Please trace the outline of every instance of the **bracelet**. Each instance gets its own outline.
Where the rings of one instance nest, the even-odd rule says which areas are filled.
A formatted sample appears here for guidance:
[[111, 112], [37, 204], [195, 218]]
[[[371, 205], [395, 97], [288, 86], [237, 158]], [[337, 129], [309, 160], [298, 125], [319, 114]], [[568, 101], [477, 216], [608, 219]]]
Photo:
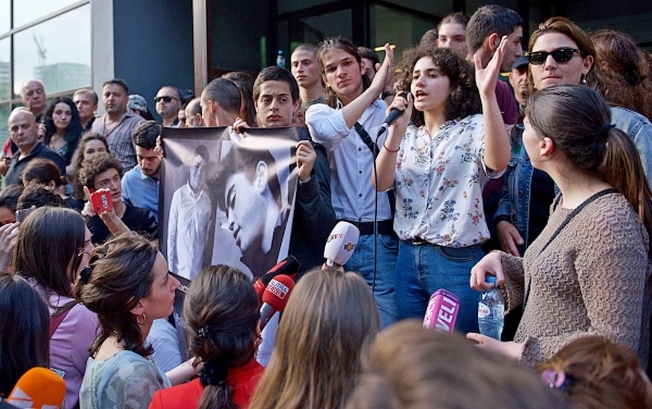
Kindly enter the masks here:
[[394, 96], [394, 93], [391, 91], [383, 91], [381, 95], [381, 99], [383, 100], [391, 96]]
[[399, 151], [400, 149], [400, 145], [396, 150], [392, 150], [390, 149], [385, 145], [386, 141], [384, 141], [383, 144], [383, 148], [389, 152], [391, 153], [395, 153]]

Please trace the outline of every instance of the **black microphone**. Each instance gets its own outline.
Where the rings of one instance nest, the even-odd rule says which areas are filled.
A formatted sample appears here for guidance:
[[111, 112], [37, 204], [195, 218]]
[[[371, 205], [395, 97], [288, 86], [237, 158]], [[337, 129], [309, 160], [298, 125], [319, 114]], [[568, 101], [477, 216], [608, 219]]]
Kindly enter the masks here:
[[[399, 110], [395, 108], [393, 108], [380, 127], [378, 132], [377, 137], [379, 137], [385, 132], [386, 132], [389, 127], [404, 111]], [[398, 95], [404, 98], [407, 98], [409, 93], [408, 91], [404, 91], [398, 94]]]

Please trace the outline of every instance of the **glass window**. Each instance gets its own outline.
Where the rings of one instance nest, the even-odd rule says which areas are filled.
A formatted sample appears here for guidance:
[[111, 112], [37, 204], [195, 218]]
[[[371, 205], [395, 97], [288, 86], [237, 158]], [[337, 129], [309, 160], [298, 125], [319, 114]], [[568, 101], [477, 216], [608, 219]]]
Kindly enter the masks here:
[[429, 29], [434, 28], [431, 20], [418, 17], [418, 15], [395, 10], [391, 8], [376, 5], [371, 8], [371, 48], [381, 47], [380, 51], [376, 51], [382, 63], [384, 56], [382, 46], [387, 42], [396, 46], [395, 51], [395, 62], [397, 65], [401, 58], [403, 51], [417, 44], [424, 33]]
[[11, 99], [11, 93], [10, 60], [10, 38], [8, 37], [0, 40], [0, 103]]
[[297, 24], [290, 24], [290, 41], [296, 41], [299, 37], [301, 42], [305, 42], [315, 44], [327, 37], [336, 36], [341, 36], [350, 40], [352, 37], [352, 13], [350, 9], [347, 9], [339, 11], [301, 19]]
[[36, 79], [42, 82], [47, 94], [88, 86], [91, 84], [90, 6], [86, 5], [20, 32], [14, 36], [14, 48], [21, 51], [14, 55], [14, 93], [20, 94], [22, 82], [31, 79]]
[[10, 30], [10, 0], [0, 0], [0, 34], [4, 33]]
[[10, 107], [9, 103], [0, 103], [0, 148], [2, 147], [6, 140], [9, 136], [7, 121], [10, 111]]
[[278, 14], [286, 13], [324, 4], [335, 1], [336, 0], [277, 0], [277, 4]]
[[78, 2], [78, 0], [13, 0], [14, 14], [14, 20], [13, 27], [17, 28], [49, 14], [57, 10]]
[[[412, 0], [387, 0], [384, 2], [393, 4], [416, 11], [440, 17], [440, 18], [452, 13], [453, 11], [453, 1], [450, 0], [446, 1], [434, 1]], [[499, 4], [500, 0], [494, 0], [490, 2], [484, 1], [484, 4], [493, 3]], [[467, 5], [466, 10], [476, 10], [468, 5], [470, 0], [466, 0]], [[432, 22], [435, 27], [438, 20]]]

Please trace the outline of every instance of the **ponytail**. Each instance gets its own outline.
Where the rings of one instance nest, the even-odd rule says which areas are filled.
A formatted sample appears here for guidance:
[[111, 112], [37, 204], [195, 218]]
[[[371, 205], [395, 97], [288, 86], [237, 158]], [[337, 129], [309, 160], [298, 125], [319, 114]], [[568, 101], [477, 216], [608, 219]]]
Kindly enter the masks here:
[[228, 374], [228, 366], [225, 362], [213, 361], [209, 361], [204, 364], [200, 374], [200, 381], [204, 388], [198, 407], [198, 409], [238, 409], [238, 406], [234, 404], [233, 399], [234, 389], [226, 382]]
[[[605, 130], [607, 141], [605, 154], [599, 169], [606, 182], [618, 190], [633, 206], [652, 241], [652, 193], [641, 160], [640, 155], [634, 143], [625, 133], [611, 125], [606, 125]], [[652, 256], [652, 243], [648, 254]]]
[[[532, 127], [538, 135], [550, 138], [575, 168], [587, 174], [600, 179], [616, 188], [631, 204], [637, 213], [652, 242], [652, 193], [645, 175], [639, 152], [633, 141], [622, 131], [609, 124], [611, 120], [611, 111], [603, 97], [590, 88], [580, 85], [563, 84], [550, 86], [531, 94], [525, 112]], [[652, 245], [649, 244], [648, 255], [652, 261]]]

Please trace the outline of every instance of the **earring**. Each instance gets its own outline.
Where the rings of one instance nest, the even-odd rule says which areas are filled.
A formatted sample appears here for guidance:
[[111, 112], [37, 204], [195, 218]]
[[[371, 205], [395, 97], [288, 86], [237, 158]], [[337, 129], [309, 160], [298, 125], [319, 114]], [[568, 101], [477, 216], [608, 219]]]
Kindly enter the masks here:
[[146, 323], [147, 318], [145, 313], [142, 314], [143, 322], [141, 323], [138, 316], [136, 318], [138, 325], [144, 325], [145, 321]]
[[581, 77], [581, 83], [582, 85], [586, 85], [587, 83], [586, 75], [584, 74], [582, 74]]

